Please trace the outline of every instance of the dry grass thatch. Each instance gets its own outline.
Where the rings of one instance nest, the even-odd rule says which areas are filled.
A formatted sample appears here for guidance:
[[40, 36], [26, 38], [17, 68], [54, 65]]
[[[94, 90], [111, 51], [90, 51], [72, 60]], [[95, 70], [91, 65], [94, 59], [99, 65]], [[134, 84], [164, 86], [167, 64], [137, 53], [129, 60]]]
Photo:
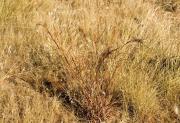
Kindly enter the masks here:
[[0, 0], [0, 76], [1, 80], [0, 85], [0, 122], [38, 122], [56, 123], [63, 122], [88, 122], [97, 123], [101, 122], [124, 123], [175, 123], [180, 121], [179, 107], [180, 105], [180, 80], [179, 76], [180, 60], [180, 4], [179, 0], [85, 0], [13, 0]]

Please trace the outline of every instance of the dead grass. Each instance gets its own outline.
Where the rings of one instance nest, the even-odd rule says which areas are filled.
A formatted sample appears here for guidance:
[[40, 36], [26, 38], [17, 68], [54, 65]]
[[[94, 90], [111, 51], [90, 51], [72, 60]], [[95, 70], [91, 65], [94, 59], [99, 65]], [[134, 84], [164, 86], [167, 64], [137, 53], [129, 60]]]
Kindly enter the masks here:
[[0, 88], [1, 95], [0, 102], [0, 111], [1, 113], [0, 118], [0, 122], [4, 123], [8, 122], [12, 123], [17, 122], [23, 122], [30, 123], [32, 122], [37, 123], [41, 122], [45, 123], [54, 122], [68, 122], [66, 123], [73, 122], [77, 122], [76, 118], [73, 115], [73, 113], [68, 112], [61, 104], [56, 98], [51, 98], [47, 96], [44, 96], [33, 90], [28, 84], [23, 82], [19, 80], [17, 84], [15, 86], [13, 83], [5, 81], [1, 81]]
[[143, 0], [123, 0], [119, 1], [113, 0], [85, 0], [63, 0], [59, 1], [51, 0], [13, 0], [2, 0], [0, 3], [0, 72], [1, 83], [0, 84], [0, 122], [45, 122], [49, 123], [64, 122], [88, 122], [97, 123], [101, 122], [144, 123], [158, 123], [179, 122], [179, 107], [180, 103], [179, 96], [179, 82], [180, 52], [179, 41], [180, 39], [179, 0], [153, 0], [149, 1]]

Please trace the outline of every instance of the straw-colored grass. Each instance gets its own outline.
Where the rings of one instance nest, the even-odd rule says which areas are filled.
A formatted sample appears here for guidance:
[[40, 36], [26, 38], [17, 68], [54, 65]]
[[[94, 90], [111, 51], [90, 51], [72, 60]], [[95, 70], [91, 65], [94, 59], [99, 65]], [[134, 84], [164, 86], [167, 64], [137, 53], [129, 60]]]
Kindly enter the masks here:
[[112, 123], [167, 123], [180, 122], [180, 77], [180, 44], [180, 0], [76, 0], [0, 0], [0, 80], [0, 122], [5, 123], [24, 122], [42, 123], [81, 122], [89, 122], [96, 123], [103, 122]]

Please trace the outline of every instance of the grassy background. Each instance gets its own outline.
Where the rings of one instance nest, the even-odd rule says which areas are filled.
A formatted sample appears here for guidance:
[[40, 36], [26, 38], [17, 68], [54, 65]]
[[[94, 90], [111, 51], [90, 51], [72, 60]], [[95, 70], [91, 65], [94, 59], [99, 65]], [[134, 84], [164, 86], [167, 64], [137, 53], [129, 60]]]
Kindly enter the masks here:
[[0, 3], [0, 104], [0, 122], [28, 122], [41, 122], [45, 123], [72, 122], [83, 122], [142, 123], [175, 123], [180, 121], [179, 107], [180, 105], [180, 23], [180, 0], [94, 0], [25, 0], [1, 0]]

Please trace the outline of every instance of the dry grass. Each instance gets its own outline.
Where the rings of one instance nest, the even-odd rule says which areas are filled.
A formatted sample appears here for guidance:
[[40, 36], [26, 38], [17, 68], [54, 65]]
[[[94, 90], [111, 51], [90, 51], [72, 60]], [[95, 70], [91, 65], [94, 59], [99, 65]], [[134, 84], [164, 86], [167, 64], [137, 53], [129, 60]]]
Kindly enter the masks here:
[[1, 0], [0, 3], [0, 72], [0, 122], [44, 122], [50, 123], [67, 122], [88, 122], [97, 123], [101, 122], [134, 123], [175, 123], [180, 121], [180, 89], [179, 77], [180, 59], [180, 0], [174, 0], [97, 0], [57, 0]]
[[19, 79], [19, 83], [15, 85], [12, 83], [5, 81], [1, 81], [0, 86], [0, 93], [1, 91], [0, 97], [1, 95], [0, 102], [0, 111], [1, 113], [0, 118], [0, 122], [5, 123], [9, 122], [12, 123], [20, 122], [31, 123], [37, 123], [41, 122], [45, 123], [54, 122], [67, 122], [65, 123], [73, 122], [77, 122], [76, 118], [73, 115], [73, 113], [68, 112], [60, 103], [56, 98], [52, 98], [45, 96], [42, 95], [35, 91], [30, 87], [29, 87], [27, 83], [21, 82]]

